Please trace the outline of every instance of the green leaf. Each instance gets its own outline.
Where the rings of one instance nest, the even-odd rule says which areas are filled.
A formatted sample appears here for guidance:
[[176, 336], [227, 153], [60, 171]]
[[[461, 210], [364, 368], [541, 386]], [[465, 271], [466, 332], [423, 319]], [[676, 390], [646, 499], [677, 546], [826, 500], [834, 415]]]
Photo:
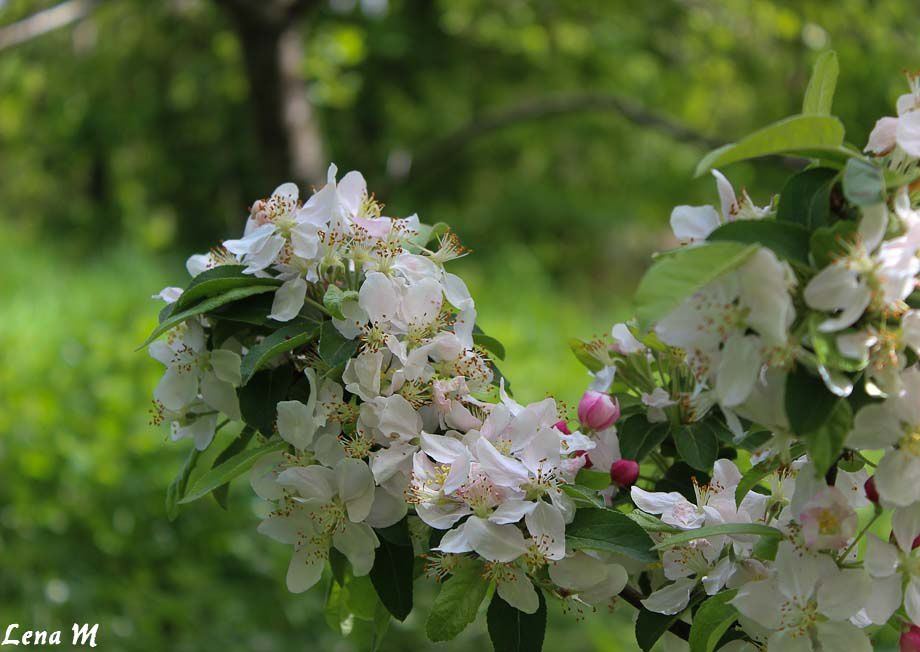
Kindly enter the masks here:
[[588, 343], [576, 338], [569, 339], [569, 346], [575, 356], [589, 371], [598, 372], [602, 370], [604, 366], [591, 352]]
[[277, 403], [285, 399], [294, 379], [294, 369], [286, 364], [272, 369], [268, 369], [257, 372], [245, 386], [237, 389], [241, 414], [245, 423], [255, 428], [263, 434], [266, 438], [270, 438], [274, 432], [274, 426], [277, 416]]
[[748, 493], [766, 477], [778, 469], [781, 465], [781, 460], [777, 457], [771, 457], [759, 463], [744, 473], [737, 486], [735, 492], [735, 498], [736, 506], [739, 506]]
[[208, 298], [186, 310], [178, 312], [173, 311], [168, 317], [158, 325], [138, 349], [138, 350], [149, 344], [167, 331], [189, 318], [206, 313], [221, 306], [258, 294], [276, 290], [276, 286], [263, 284], [232, 289], [222, 294]]
[[759, 220], [739, 220], [721, 225], [709, 235], [708, 241], [729, 241], [747, 244], [759, 244], [770, 249], [779, 256], [791, 261], [808, 265], [809, 243], [809, 232], [804, 226], [788, 222], [782, 222], [772, 219], [763, 219]]
[[785, 407], [790, 427], [805, 443], [817, 471], [821, 474], [825, 473], [843, 450], [843, 443], [852, 424], [852, 411], [846, 400], [833, 395], [826, 387], [822, 380], [813, 375], [800, 364], [787, 375], [785, 394]]
[[577, 472], [575, 480], [576, 483], [594, 490], [602, 490], [608, 488], [611, 483], [611, 478], [609, 472], [583, 468]]
[[715, 461], [718, 457], [719, 443], [718, 437], [708, 423], [701, 422], [692, 426], [688, 425], [682, 427], [676, 431], [673, 436], [677, 451], [680, 458], [692, 467], [701, 471], [710, 472]]
[[702, 527], [697, 529], [684, 531], [673, 535], [654, 546], [654, 550], [661, 550], [698, 539], [722, 535], [754, 535], [766, 537], [782, 537], [783, 533], [777, 529], [766, 525], [755, 523], [728, 523], [718, 525]]
[[732, 625], [738, 617], [738, 611], [728, 602], [736, 596], [737, 591], [731, 590], [714, 595], [702, 603], [694, 615], [690, 633], [690, 652], [713, 652], [724, 634]]
[[[562, 487], [563, 492], [573, 499], [573, 501], [578, 508], [599, 508], [603, 509], [605, 506], [604, 500], [598, 495], [596, 490], [579, 484], [564, 484]], [[609, 483], [609, 475], [608, 477], [608, 485]]]
[[624, 554], [639, 561], [651, 563], [658, 561], [658, 557], [652, 549], [653, 542], [646, 532], [637, 523], [621, 512], [605, 509], [578, 510], [573, 521], [566, 529], [566, 541], [573, 549], [601, 550]]
[[[256, 431], [251, 427], [245, 426], [238, 435], [218, 456], [213, 463], [212, 468], [220, 465], [246, 449]], [[227, 509], [227, 504], [230, 484], [229, 482], [216, 488], [212, 494], [217, 502], [223, 509]]]
[[843, 333], [825, 333], [818, 330], [818, 326], [824, 319], [823, 315], [813, 314], [809, 317], [809, 338], [816, 357], [819, 363], [826, 368], [847, 372], [859, 372], [869, 364], [868, 350], [861, 359], [849, 358], [840, 353], [836, 343], [837, 337]]
[[846, 162], [842, 179], [843, 194], [848, 201], [857, 206], [869, 206], [879, 204], [885, 200], [885, 185], [882, 170], [872, 163], [860, 158], [853, 158]]
[[736, 269], [747, 261], [758, 250], [758, 245], [745, 245], [733, 242], [716, 242], [698, 246], [685, 248], [660, 256], [640, 281], [636, 294], [637, 315], [644, 324], [651, 324], [662, 318], [679, 306], [681, 302], [724, 274]]
[[802, 110], [802, 114], [809, 114], [830, 115], [839, 71], [837, 56], [834, 51], [830, 50], [822, 53], [815, 62], [812, 74], [805, 93]]
[[318, 350], [321, 359], [331, 368], [335, 368], [344, 363], [354, 355], [359, 345], [358, 340], [348, 340], [340, 334], [331, 321], [324, 321], [320, 331], [320, 341]]
[[707, 154], [699, 163], [696, 169], [696, 177], [710, 170], [742, 160], [777, 154], [802, 154], [814, 156], [826, 151], [833, 155], [843, 145], [844, 133], [844, 126], [836, 117], [812, 115], [794, 115], [767, 126], [749, 135], [736, 143], [723, 146]]
[[282, 328], [265, 337], [262, 341], [250, 348], [242, 360], [241, 366], [242, 386], [246, 385], [257, 371], [278, 356], [304, 345], [313, 339], [317, 334], [318, 329], [316, 324], [293, 324]]
[[358, 293], [353, 290], [344, 290], [334, 285], [329, 285], [323, 298], [323, 304], [333, 317], [340, 320], [345, 320], [346, 318], [342, 311], [342, 305], [349, 301], [358, 301]]
[[276, 287], [282, 285], [282, 281], [274, 278], [262, 278], [243, 273], [245, 267], [241, 265], [220, 265], [199, 274], [192, 280], [175, 303], [174, 311], [182, 311], [187, 309], [203, 298], [218, 295], [235, 288], [259, 285], [271, 285]]
[[479, 345], [494, 355], [498, 359], [503, 361], [505, 358], [506, 352], [503, 344], [495, 338], [480, 332], [480, 333], [473, 333], [473, 340], [474, 344]]
[[679, 618], [681, 614], [670, 615], [662, 614], [650, 611], [644, 608], [640, 608], [638, 614], [635, 626], [635, 634], [637, 643], [643, 652], [650, 652], [656, 643], [669, 629]]
[[646, 417], [641, 413], [626, 420], [622, 425], [618, 424], [617, 428], [622, 458], [641, 462], [667, 438], [670, 426], [666, 423], [649, 423]]
[[450, 230], [449, 225], [443, 222], [438, 222], [433, 225], [420, 224], [418, 230], [418, 234], [410, 239], [410, 243], [419, 248], [423, 248], [427, 247], [428, 243], [436, 239], [445, 234]]
[[810, 458], [814, 465], [818, 475], [824, 475], [834, 464], [843, 451], [846, 438], [853, 425], [853, 413], [850, 404], [844, 399], [839, 399], [825, 422], [817, 429], [806, 436], [805, 441]]
[[426, 625], [426, 629], [429, 639], [436, 642], [451, 640], [475, 620], [479, 607], [489, 590], [489, 583], [482, 575], [482, 563], [464, 557], [455, 568], [452, 575], [443, 583], [439, 592], [433, 603]]
[[167, 516], [170, 521], [174, 521], [177, 517], [179, 512], [179, 501], [184, 497], [190, 475], [195, 469], [200, 453], [198, 449], [193, 446], [177, 476], [170, 484], [167, 489], [166, 498], [166, 510]]
[[828, 227], [822, 227], [815, 230], [812, 234], [810, 240], [810, 250], [816, 266], [821, 269], [846, 253], [847, 249], [858, 240], [858, 226], [855, 221], [841, 220]]
[[542, 590], [538, 589], [539, 607], [535, 613], [529, 614], [520, 611], [503, 600], [497, 593], [493, 596], [487, 612], [487, 627], [493, 647], [496, 652], [541, 652], [546, 628], [547, 612], [545, 599]]
[[826, 225], [830, 218], [830, 199], [834, 183], [839, 173], [835, 170], [821, 167], [816, 167], [801, 172], [791, 177], [786, 183], [780, 195], [776, 218], [778, 222], [796, 223], [810, 230]]
[[414, 553], [408, 531], [406, 518], [393, 526], [376, 530], [381, 545], [376, 552], [373, 566], [370, 572], [370, 578], [380, 600], [392, 616], [403, 622], [413, 609]]
[[288, 443], [282, 441], [276, 441], [257, 448], [245, 450], [217, 465], [199, 478], [188, 494], [179, 501], [181, 505], [197, 500], [249, 470], [257, 460], [267, 454], [285, 449]]
[[639, 510], [635, 510], [626, 514], [626, 516], [638, 524], [647, 532], [656, 532], [677, 533], [681, 531], [680, 529], [667, 524], [655, 517]]

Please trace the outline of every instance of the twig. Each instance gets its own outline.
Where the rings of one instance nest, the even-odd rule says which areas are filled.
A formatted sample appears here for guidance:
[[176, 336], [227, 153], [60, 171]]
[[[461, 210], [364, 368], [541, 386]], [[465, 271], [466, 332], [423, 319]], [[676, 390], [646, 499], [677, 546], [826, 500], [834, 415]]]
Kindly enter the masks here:
[[68, 0], [45, 10], [40, 11], [14, 23], [0, 27], [0, 51], [26, 42], [42, 35], [80, 20], [89, 15], [96, 4], [95, 0]]

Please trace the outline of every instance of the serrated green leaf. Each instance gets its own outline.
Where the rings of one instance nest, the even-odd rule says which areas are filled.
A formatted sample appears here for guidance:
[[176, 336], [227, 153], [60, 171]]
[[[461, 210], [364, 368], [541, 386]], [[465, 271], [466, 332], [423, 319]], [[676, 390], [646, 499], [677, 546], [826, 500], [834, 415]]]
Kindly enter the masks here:
[[702, 422], [696, 424], [683, 426], [672, 434], [679, 457], [693, 468], [701, 471], [710, 472], [719, 453], [719, 439], [708, 423]]
[[736, 143], [723, 146], [707, 154], [699, 163], [696, 169], [696, 177], [710, 170], [743, 160], [777, 154], [801, 154], [808, 152], [810, 156], [826, 150], [830, 155], [836, 153], [843, 144], [844, 134], [843, 124], [836, 117], [813, 115], [794, 115], [767, 126], [749, 135]]
[[203, 298], [221, 294], [231, 289], [256, 285], [267, 285], [280, 286], [283, 282], [277, 279], [260, 277], [243, 273], [245, 267], [241, 265], [222, 265], [206, 270], [194, 277], [175, 303], [175, 310], [180, 311], [187, 309]]
[[644, 414], [636, 414], [617, 426], [621, 455], [625, 459], [641, 462], [665, 440], [669, 433], [669, 423], [649, 423]]
[[190, 475], [194, 471], [201, 452], [193, 446], [178, 474], [170, 484], [167, 489], [166, 498], [166, 510], [167, 516], [170, 521], [174, 521], [177, 517], [179, 512], [179, 501], [184, 497]]
[[529, 614], [520, 611], [503, 600], [497, 593], [493, 596], [487, 612], [487, 627], [495, 652], [541, 652], [546, 628], [547, 612], [545, 599], [542, 590], [537, 589], [539, 607], [535, 613]]
[[753, 523], [728, 523], [679, 532], [671, 536], [654, 546], [655, 551], [665, 549], [702, 538], [724, 535], [755, 535], [765, 537], [783, 537], [783, 533], [777, 529], [763, 524]]
[[747, 261], [758, 249], [758, 245], [748, 245], [732, 242], [717, 242], [693, 247], [683, 248], [661, 256], [643, 276], [636, 293], [637, 314], [642, 324], [649, 325], [664, 317], [679, 306], [681, 302], [724, 274], [736, 269]]
[[159, 324], [147, 338], [138, 350], [149, 344], [167, 331], [184, 321], [192, 317], [206, 313], [221, 306], [258, 294], [276, 290], [276, 285], [256, 285], [251, 286], [235, 288], [219, 295], [207, 298], [188, 309], [180, 312], [173, 311], [168, 318]]
[[574, 549], [601, 550], [624, 554], [634, 559], [649, 563], [655, 562], [659, 559], [652, 549], [653, 542], [643, 528], [623, 513], [607, 509], [578, 510], [573, 522], [566, 527], [566, 541]]
[[810, 114], [829, 115], [832, 109], [833, 99], [839, 72], [839, 67], [836, 53], [830, 50], [822, 53], [815, 62], [812, 74], [805, 93], [802, 110], [802, 114]]
[[576, 507], [583, 508], [604, 508], [605, 504], [602, 498], [598, 495], [596, 490], [579, 484], [566, 484], [562, 486], [563, 492], [573, 499]]
[[793, 262], [808, 266], [809, 242], [810, 232], [802, 225], [771, 219], [739, 220], [721, 225], [709, 235], [708, 242], [729, 241], [747, 244], [758, 244], [770, 249], [779, 256]]
[[702, 603], [694, 615], [691, 627], [689, 643], [691, 652], [713, 652], [724, 634], [732, 625], [738, 617], [738, 612], [729, 602], [734, 598], [737, 592], [733, 590], [728, 590], [712, 596]]
[[426, 629], [429, 639], [435, 642], [451, 640], [475, 620], [479, 607], [489, 590], [489, 582], [483, 577], [482, 563], [469, 559], [464, 559], [455, 567], [451, 576], [441, 584], [441, 588], [433, 603], [426, 625]]
[[257, 460], [267, 454], [285, 449], [288, 443], [282, 441], [276, 441], [257, 448], [245, 450], [217, 465], [199, 478], [186, 496], [179, 500], [179, 504], [186, 504], [197, 500], [249, 470]]
[[307, 324], [295, 324], [283, 327], [267, 336], [260, 342], [252, 347], [242, 359], [241, 365], [242, 387], [250, 381], [254, 374], [277, 356], [304, 345], [316, 337], [318, 330], [317, 325], [313, 323]]

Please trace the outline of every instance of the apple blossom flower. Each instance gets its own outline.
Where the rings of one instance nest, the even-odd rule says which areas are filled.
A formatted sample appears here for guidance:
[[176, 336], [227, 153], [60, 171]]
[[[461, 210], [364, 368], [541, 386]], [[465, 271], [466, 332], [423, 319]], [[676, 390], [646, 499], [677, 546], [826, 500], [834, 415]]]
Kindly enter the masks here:
[[711, 170], [716, 182], [721, 204], [721, 213], [711, 206], [690, 206], [684, 205], [675, 207], [671, 214], [670, 223], [675, 236], [682, 244], [704, 241], [720, 225], [737, 220], [754, 219], [761, 219], [770, 213], [770, 207], [760, 208], [754, 205], [746, 191], [742, 191], [742, 197], [738, 199], [731, 184], [719, 170]]
[[901, 150], [908, 156], [914, 158], [920, 158], [920, 99], [920, 77], [911, 73], [908, 77], [910, 92], [900, 96], [897, 101], [897, 111], [898, 117], [884, 117], [878, 120], [871, 133], [864, 151], [879, 155], [887, 154], [897, 146]]
[[808, 548], [838, 550], [844, 548], [856, 533], [858, 523], [857, 514], [837, 487], [825, 487], [809, 500], [798, 517], [802, 527], [802, 535]]

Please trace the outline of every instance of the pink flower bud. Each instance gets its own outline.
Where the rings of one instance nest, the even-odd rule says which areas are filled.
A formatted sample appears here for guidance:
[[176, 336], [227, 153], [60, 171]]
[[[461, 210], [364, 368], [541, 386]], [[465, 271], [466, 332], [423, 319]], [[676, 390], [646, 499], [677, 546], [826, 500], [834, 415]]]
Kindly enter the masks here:
[[877, 505], [879, 502], [879, 495], [875, 483], [874, 476], [868, 478], [864, 485], [864, 489], [866, 497], [872, 503]]
[[639, 474], [639, 465], [636, 461], [624, 459], [621, 459], [614, 462], [610, 468], [610, 476], [613, 483], [622, 487], [631, 487], [636, 481]]
[[581, 423], [588, 429], [598, 431], [603, 430], [613, 425], [618, 419], [620, 415], [620, 410], [618, 402], [608, 394], [591, 390], [587, 390], [583, 395], [578, 406], [578, 417]]
[[575, 456], [578, 457], [584, 456], [585, 462], [583, 468], [588, 469], [592, 468], [593, 465], [587, 451], [583, 450], [575, 451]]
[[909, 630], [902, 633], [900, 639], [899, 648], [900, 652], [920, 652], [920, 626], [912, 625]]
[[569, 429], [565, 420], [560, 420], [554, 424], [554, 427], [565, 435], [570, 435], [571, 433], [570, 429]]

